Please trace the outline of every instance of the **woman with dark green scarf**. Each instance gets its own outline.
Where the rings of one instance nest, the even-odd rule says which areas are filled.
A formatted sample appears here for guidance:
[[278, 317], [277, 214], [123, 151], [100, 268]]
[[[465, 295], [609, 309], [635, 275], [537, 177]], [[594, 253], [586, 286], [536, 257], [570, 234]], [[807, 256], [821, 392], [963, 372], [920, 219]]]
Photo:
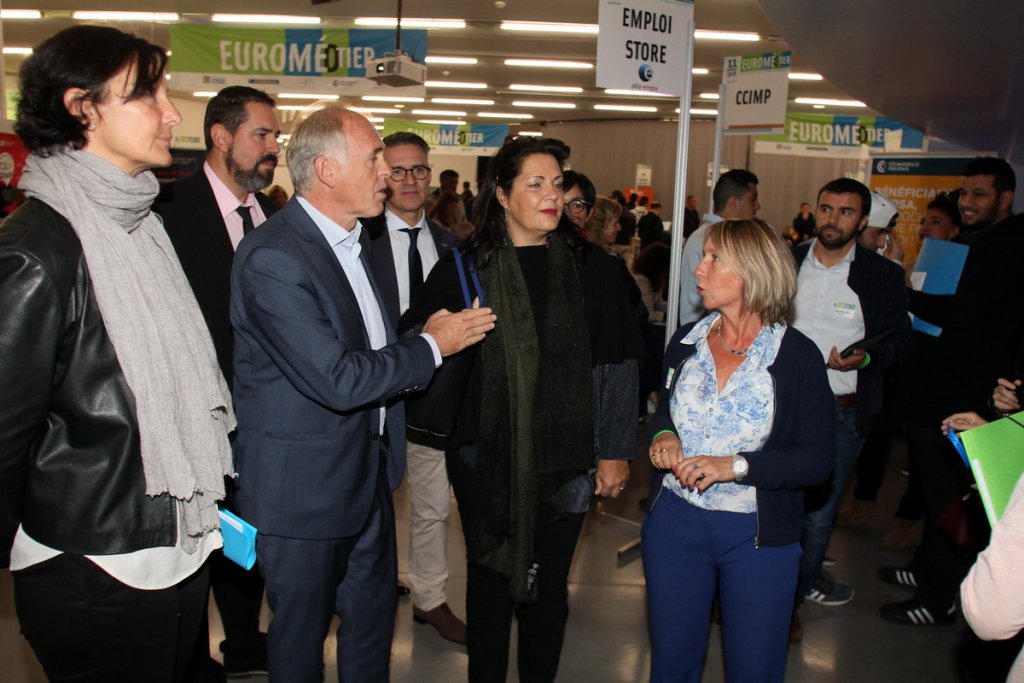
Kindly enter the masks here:
[[479, 346], [463, 352], [474, 356], [464, 394], [450, 399], [461, 402], [458, 422], [447, 446], [447, 467], [454, 487], [467, 544], [467, 620], [470, 681], [506, 681], [512, 614], [518, 615], [518, 668], [521, 681], [542, 682], [555, 679], [568, 614], [567, 577], [577, 539], [592, 495], [617, 497], [625, 486], [636, 447], [637, 360], [645, 348], [614, 258], [586, 242], [563, 212], [562, 168], [570, 150], [557, 139], [523, 139], [509, 140], [493, 159], [477, 201], [475, 232], [460, 246], [459, 255], [448, 254], [437, 264], [401, 324], [402, 329], [416, 328], [436, 309], [461, 310], [466, 306], [456, 260], [478, 273], [484, 300], [498, 315], [497, 327]]

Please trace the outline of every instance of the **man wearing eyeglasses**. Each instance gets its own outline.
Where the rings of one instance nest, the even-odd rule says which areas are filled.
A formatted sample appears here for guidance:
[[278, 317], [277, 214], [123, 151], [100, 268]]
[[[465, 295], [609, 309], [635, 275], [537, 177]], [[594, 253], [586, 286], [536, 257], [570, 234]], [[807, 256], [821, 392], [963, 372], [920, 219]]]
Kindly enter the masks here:
[[[372, 273], [379, 287], [389, 320], [395, 327], [440, 256], [454, 244], [455, 236], [426, 217], [424, 208], [432, 178], [428, 158], [430, 148], [424, 139], [413, 133], [399, 132], [385, 137], [384, 159], [392, 168], [387, 184], [388, 195], [383, 215], [363, 221]], [[446, 639], [462, 644], [466, 643], [466, 624], [453, 614], [447, 603], [447, 521], [450, 511], [450, 489], [442, 443], [429, 443], [429, 435], [410, 430], [407, 436], [407, 467], [410, 496], [410, 545], [408, 567], [415, 621], [432, 625]]]

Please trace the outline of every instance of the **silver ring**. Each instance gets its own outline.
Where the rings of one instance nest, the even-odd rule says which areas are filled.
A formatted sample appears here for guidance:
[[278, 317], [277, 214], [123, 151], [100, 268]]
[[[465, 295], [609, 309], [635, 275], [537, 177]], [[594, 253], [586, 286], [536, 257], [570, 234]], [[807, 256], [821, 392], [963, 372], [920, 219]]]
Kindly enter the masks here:
[[700, 464], [696, 462], [695, 462], [693, 463], [692, 464], [692, 469], [695, 470], [700, 469]]

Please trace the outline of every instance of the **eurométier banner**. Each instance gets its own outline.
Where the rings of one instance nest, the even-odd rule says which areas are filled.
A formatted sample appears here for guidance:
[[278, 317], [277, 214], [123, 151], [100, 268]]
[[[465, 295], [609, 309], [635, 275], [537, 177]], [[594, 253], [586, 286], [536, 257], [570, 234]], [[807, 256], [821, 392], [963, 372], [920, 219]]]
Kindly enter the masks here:
[[871, 158], [869, 187], [891, 200], [899, 209], [899, 217], [894, 232], [901, 241], [905, 252], [904, 262], [908, 263], [915, 259], [920, 249], [921, 240], [918, 236], [918, 230], [927, 206], [939, 192], [957, 190], [963, 169], [975, 155], [936, 154], [932, 155], [878, 155]]
[[920, 151], [924, 149], [924, 134], [887, 117], [830, 115], [793, 113], [786, 113], [784, 133], [757, 135], [754, 151], [758, 153], [819, 157], [861, 159], [866, 151], [881, 152]]
[[[366, 79], [367, 63], [395, 51], [395, 33], [391, 30], [346, 28], [237, 28], [185, 24], [170, 26], [171, 57], [169, 63], [172, 87], [181, 90], [217, 90], [230, 85], [246, 85], [265, 90], [348, 95], [363, 95], [375, 93], [423, 96], [425, 89], [420, 86], [401, 88], [382, 86]], [[402, 48], [415, 62], [424, 63], [427, 49], [427, 30], [403, 30]]]
[[751, 55], [726, 57], [723, 66], [723, 83], [725, 87], [725, 98], [720, 109], [723, 117], [723, 133], [728, 134], [746, 134], [760, 132], [784, 132], [789, 82], [788, 75], [790, 70], [792, 54], [789, 50]]
[[694, 5], [692, 0], [601, 0], [599, 7], [599, 26], [597, 54], [596, 85], [603, 88], [631, 90], [641, 92], [680, 95], [690, 71], [689, 50], [692, 32]]
[[421, 123], [405, 120], [387, 118], [383, 124], [382, 137], [398, 132], [412, 132], [425, 139], [432, 148], [446, 154], [470, 154], [476, 156], [486, 156], [496, 153], [504, 143], [509, 131], [509, 125], [481, 124], [451, 125]]

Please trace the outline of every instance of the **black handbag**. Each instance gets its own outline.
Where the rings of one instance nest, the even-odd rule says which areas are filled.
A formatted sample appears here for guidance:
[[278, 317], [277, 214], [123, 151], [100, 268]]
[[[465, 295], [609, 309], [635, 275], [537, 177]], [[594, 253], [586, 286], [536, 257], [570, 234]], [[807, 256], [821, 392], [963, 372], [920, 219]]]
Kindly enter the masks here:
[[[445, 359], [425, 390], [414, 395], [406, 400], [406, 422], [409, 427], [443, 437], [450, 437], [455, 431], [478, 348], [471, 347]], [[469, 284], [471, 280], [481, 305], [484, 301], [484, 295], [473, 261], [463, 256], [459, 249], [453, 247], [451, 251], [458, 273], [466, 308], [472, 307], [473, 297], [470, 293]]]

